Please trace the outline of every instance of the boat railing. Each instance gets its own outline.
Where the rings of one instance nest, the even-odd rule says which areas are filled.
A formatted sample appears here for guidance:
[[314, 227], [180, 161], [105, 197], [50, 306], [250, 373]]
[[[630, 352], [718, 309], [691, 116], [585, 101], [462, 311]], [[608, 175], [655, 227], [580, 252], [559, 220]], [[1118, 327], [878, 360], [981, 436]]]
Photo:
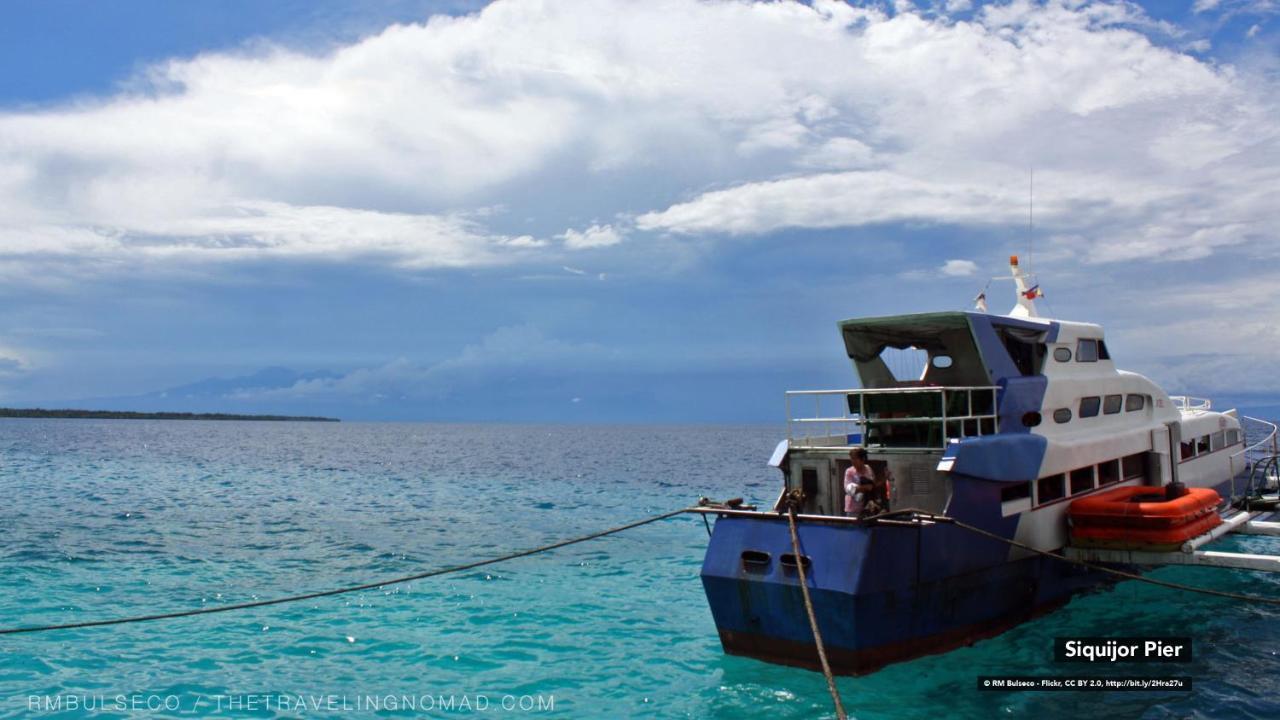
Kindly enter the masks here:
[[1182, 395], [1169, 396], [1174, 408], [1180, 411], [1207, 411], [1211, 409], [1211, 400], [1204, 398]]
[[986, 386], [966, 387], [899, 387], [895, 388], [787, 391], [786, 396], [788, 439], [791, 447], [860, 447], [941, 449], [952, 439], [998, 433], [998, 388]]
[[[1267, 467], [1276, 467], [1275, 459], [1280, 455], [1280, 428], [1273, 422], [1250, 416], [1241, 416], [1242, 425], [1246, 438], [1246, 446], [1229, 456], [1231, 478], [1232, 498], [1239, 496], [1241, 489], [1237, 487], [1237, 479], [1241, 473], [1247, 473], [1249, 477], [1244, 491], [1245, 495], [1258, 487], [1268, 484], [1272, 479], [1265, 476]], [[1257, 477], [1261, 469], [1263, 477]], [[1249, 439], [1260, 438], [1250, 443]]]

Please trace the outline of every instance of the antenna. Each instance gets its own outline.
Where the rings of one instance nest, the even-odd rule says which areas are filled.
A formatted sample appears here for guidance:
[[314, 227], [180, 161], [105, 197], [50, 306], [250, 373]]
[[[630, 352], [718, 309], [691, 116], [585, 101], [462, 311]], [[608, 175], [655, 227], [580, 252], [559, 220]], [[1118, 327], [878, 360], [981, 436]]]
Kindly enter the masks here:
[[1032, 254], [1034, 238], [1034, 167], [1029, 167], [1029, 214], [1027, 264], [1028, 271], [1031, 271], [1032, 261]]

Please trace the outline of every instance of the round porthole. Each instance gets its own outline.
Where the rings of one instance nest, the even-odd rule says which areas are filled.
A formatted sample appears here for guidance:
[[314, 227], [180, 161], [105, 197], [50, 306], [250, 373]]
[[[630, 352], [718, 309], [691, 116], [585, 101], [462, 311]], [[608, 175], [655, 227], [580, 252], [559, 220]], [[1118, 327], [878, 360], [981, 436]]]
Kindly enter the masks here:
[[1037, 427], [1042, 421], [1042, 417], [1041, 413], [1034, 411], [1026, 412], [1022, 417], [1022, 422], [1025, 427]]
[[1053, 355], [1055, 360], [1059, 362], [1069, 362], [1072, 357], [1072, 353], [1070, 349], [1066, 347], [1060, 347], [1055, 349]]
[[1070, 409], [1066, 408], [1061, 408], [1054, 411], [1053, 417], [1056, 423], [1062, 424], [1069, 422], [1072, 418], [1072, 413]]
[[951, 356], [947, 355], [936, 355], [931, 360], [931, 364], [936, 368], [943, 369], [950, 368], [953, 364], [953, 360]]

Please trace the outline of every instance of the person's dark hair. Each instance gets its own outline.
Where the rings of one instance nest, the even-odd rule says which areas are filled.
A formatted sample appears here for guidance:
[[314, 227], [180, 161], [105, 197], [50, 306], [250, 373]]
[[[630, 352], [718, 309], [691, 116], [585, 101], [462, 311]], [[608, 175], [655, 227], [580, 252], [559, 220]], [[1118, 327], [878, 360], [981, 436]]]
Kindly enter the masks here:
[[865, 462], [868, 458], [867, 451], [863, 448], [855, 448], [851, 450], [849, 455], [851, 459], [857, 458], [862, 460]]

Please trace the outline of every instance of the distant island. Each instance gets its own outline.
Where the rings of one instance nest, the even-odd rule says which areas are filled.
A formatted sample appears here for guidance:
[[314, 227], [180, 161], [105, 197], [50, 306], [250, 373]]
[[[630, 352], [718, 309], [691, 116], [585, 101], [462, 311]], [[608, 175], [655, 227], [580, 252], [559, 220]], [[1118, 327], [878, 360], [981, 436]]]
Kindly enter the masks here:
[[247, 414], [164, 412], [105, 411], [97, 410], [23, 408], [0, 408], [0, 418], [43, 418], [66, 419], [114, 419], [137, 420], [215, 420], [238, 421], [290, 421], [313, 422], [340, 422], [338, 418], [310, 416], [259, 415]]

